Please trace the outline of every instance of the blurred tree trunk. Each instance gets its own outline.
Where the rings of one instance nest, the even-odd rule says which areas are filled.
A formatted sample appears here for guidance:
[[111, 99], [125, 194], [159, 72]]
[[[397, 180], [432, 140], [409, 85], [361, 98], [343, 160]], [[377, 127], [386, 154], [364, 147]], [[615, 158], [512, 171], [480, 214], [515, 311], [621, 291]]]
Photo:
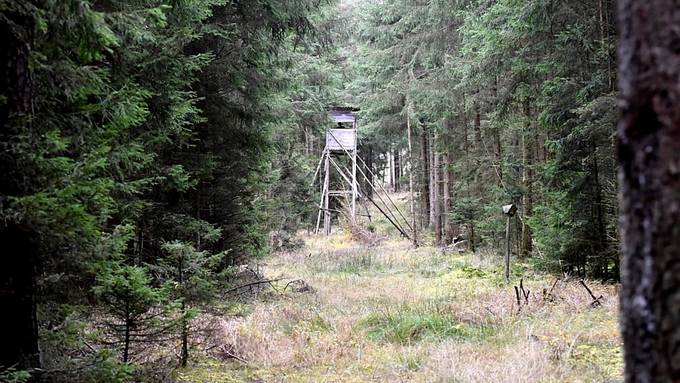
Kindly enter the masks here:
[[677, 0], [620, 0], [618, 4], [620, 32], [619, 47], [620, 98], [621, 118], [618, 130], [618, 149], [620, 166], [621, 222], [623, 256], [622, 263], [621, 319], [624, 344], [625, 376], [627, 382], [680, 382], [680, 268], [680, 128], [680, 31], [680, 7]]
[[[12, 141], [16, 141], [16, 137], [30, 132], [32, 108], [32, 82], [30, 68], [30, 58], [33, 41], [35, 9], [30, 2], [10, 1], [0, 7], [0, 16], [4, 17], [0, 25], [4, 42], [0, 54], [0, 89], [2, 101], [0, 105], [0, 144], [4, 148], [0, 161], [0, 212], [9, 207], [9, 196], [21, 196], [30, 192], [30, 170], [17, 163], [16, 157], [5, 152]], [[38, 236], [30, 227], [12, 220], [0, 221], [0, 245], [2, 249], [3, 264], [0, 270], [0, 305], [4, 313], [0, 317], [0, 327], [3, 331], [2, 342], [0, 349], [0, 366], [8, 367], [16, 365], [20, 368], [40, 367], [40, 354], [38, 344], [38, 332], [36, 310], [36, 279], [38, 263]]]

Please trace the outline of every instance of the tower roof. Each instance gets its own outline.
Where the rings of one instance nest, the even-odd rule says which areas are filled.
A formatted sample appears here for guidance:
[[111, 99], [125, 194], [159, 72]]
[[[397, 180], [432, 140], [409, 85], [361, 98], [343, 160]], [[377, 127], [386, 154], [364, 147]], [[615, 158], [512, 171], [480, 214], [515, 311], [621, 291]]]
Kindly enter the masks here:
[[329, 108], [329, 113], [331, 117], [335, 122], [342, 123], [354, 123], [356, 120], [356, 112], [360, 110], [359, 108], [351, 107], [336, 107], [338, 106]]

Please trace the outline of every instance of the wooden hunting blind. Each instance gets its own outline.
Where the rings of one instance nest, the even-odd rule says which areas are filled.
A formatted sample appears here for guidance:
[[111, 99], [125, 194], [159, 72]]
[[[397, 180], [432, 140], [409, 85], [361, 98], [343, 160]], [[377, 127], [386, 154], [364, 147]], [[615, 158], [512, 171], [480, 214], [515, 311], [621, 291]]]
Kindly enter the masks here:
[[[331, 227], [330, 197], [344, 197], [350, 204], [351, 219], [355, 221], [356, 211], [356, 204], [358, 193], [357, 176], [357, 122], [356, 113], [360, 109], [349, 107], [335, 107], [329, 110], [329, 116], [335, 125], [326, 129], [326, 144], [322, 156], [322, 160], [324, 164], [324, 180], [321, 186], [322, 199], [317, 224], [317, 232], [322, 212], [324, 219], [324, 233], [329, 236]], [[331, 183], [331, 169], [335, 170], [342, 178], [342, 190], [332, 190]], [[341, 165], [339, 158], [344, 156], [348, 157], [351, 163], [350, 168]]]
[[[374, 173], [358, 155], [358, 126], [356, 113], [360, 109], [352, 107], [334, 107], [329, 109], [329, 116], [332, 122], [325, 131], [325, 146], [314, 176], [312, 180], [312, 184], [317, 180], [316, 176], [322, 168], [323, 180], [320, 185], [321, 195], [315, 233], [319, 232], [322, 215], [325, 236], [331, 233], [331, 198], [344, 198], [349, 208], [352, 222], [356, 220], [356, 205], [359, 197], [364, 197], [374, 205], [399, 231], [405, 238], [410, 238], [405, 227], [399, 223], [399, 218], [405, 221], [405, 225], [412, 231], [414, 230], [380, 183], [377, 187], [372, 180], [378, 179]], [[360, 194], [357, 178], [357, 173], [361, 174], [368, 188], [373, 191], [380, 201], [382, 206], [367, 194]], [[380, 195], [378, 187], [384, 192], [385, 198]], [[335, 179], [330, 178], [332, 174], [336, 175]], [[372, 174], [370, 179], [366, 173]], [[358, 166], [358, 160], [363, 166]]]
[[346, 150], [351, 151], [356, 150], [357, 144], [357, 125], [356, 116], [354, 110], [335, 109], [330, 111], [330, 116], [336, 124], [336, 126], [327, 130], [326, 137], [326, 147], [328, 150], [335, 151], [342, 153]]

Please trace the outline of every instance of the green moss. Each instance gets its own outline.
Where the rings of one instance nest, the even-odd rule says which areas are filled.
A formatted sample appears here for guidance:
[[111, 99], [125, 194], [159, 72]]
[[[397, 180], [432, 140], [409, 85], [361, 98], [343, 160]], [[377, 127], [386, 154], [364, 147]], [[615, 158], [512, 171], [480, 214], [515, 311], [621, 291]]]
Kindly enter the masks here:
[[457, 276], [468, 279], [486, 278], [489, 274], [481, 268], [468, 265], [464, 265], [457, 269], [456, 272]]

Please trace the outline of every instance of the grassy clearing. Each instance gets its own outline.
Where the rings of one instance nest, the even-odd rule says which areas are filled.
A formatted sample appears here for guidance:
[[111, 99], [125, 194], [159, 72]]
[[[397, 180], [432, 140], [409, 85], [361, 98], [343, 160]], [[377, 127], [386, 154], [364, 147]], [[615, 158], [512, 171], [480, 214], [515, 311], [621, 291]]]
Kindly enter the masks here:
[[[460, 254], [429, 247], [414, 249], [406, 241], [386, 240], [370, 248], [352, 242], [347, 234], [337, 233], [329, 238], [306, 237], [306, 247], [299, 251], [271, 256], [261, 266], [269, 278], [302, 279], [314, 288], [312, 292], [283, 291], [285, 283], [278, 283], [278, 292], [270, 291], [251, 304], [225, 305], [225, 315], [218, 318], [212, 338], [225, 352], [210, 351], [200, 356], [192, 366], [177, 374], [185, 382], [550, 382], [614, 382], [622, 380], [622, 360], [619, 336], [615, 286], [587, 282], [596, 294], [605, 296], [600, 308], [590, 308], [591, 299], [577, 280], [559, 282], [551, 294], [547, 294], [555, 277], [535, 272], [529, 264], [514, 265], [515, 278], [509, 286], [504, 282], [500, 257], [494, 253]], [[522, 276], [529, 292], [529, 303], [518, 309], [513, 287]]]

